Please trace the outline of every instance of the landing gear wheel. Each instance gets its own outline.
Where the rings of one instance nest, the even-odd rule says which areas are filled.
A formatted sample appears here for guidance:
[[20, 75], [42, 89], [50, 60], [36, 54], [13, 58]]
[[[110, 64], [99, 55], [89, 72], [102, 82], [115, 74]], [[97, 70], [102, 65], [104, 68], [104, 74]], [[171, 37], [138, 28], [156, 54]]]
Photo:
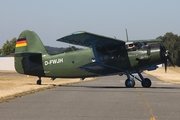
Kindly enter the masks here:
[[143, 87], [148, 88], [152, 85], [150, 84], [152, 84], [150, 79], [146, 78], [144, 78], [144, 79], [141, 83]]
[[37, 85], [41, 85], [41, 80], [39, 80], [41, 79], [37, 80]]
[[129, 88], [131, 88], [135, 86], [135, 81], [132, 79], [127, 79], [125, 82], [125, 86]]

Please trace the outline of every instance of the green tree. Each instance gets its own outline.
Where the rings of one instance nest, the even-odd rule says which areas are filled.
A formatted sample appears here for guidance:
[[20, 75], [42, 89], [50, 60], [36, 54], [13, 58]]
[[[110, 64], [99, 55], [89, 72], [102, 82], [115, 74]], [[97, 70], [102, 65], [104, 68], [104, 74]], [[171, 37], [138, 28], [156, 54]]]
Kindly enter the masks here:
[[13, 39], [9, 41], [10, 40], [5, 41], [7, 42], [3, 44], [5, 45], [2, 46], [1, 54], [4, 55], [8, 55], [15, 52], [15, 48], [16, 40], [18, 39], [14, 38]]
[[168, 32], [163, 36], [159, 36], [158, 38], [162, 39], [162, 42], [163, 44], [166, 48], [167, 49], [169, 50], [171, 54], [171, 58], [172, 58], [174, 64], [177, 65], [179, 64], [178, 60], [180, 56], [178, 55], [180, 50], [180, 36], [177, 35], [172, 33], [173, 32]]

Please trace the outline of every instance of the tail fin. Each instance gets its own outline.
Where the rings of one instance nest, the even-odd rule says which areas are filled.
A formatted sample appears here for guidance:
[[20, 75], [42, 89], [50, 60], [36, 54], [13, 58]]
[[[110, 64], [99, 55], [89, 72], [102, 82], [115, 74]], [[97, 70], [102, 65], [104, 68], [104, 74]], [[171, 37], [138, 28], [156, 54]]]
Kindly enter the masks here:
[[41, 76], [45, 76], [44, 71], [42, 57], [42, 55], [48, 54], [45, 48], [37, 34], [35, 32], [28, 30], [24, 30], [19, 36], [18, 40], [16, 41], [15, 52], [14, 54], [15, 58], [15, 68], [18, 73], [24, 74], [33, 75], [41, 77]]
[[24, 52], [34, 52], [44, 54], [48, 54], [44, 46], [39, 37], [34, 31], [26, 30], [24, 31], [20, 34], [18, 39], [16, 43], [15, 52], [15, 53]]

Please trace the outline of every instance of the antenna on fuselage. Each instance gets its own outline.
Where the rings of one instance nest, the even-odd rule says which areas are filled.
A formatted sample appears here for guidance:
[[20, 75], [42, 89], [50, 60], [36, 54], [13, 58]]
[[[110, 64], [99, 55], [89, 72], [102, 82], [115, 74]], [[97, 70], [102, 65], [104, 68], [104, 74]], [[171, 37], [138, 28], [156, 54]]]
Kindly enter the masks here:
[[127, 43], [129, 39], [128, 38], [128, 33], [126, 28], [126, 33]]
[[126, 35], [127, 43], [129, 41], [128, 37], [128, 33], [126, 28]]

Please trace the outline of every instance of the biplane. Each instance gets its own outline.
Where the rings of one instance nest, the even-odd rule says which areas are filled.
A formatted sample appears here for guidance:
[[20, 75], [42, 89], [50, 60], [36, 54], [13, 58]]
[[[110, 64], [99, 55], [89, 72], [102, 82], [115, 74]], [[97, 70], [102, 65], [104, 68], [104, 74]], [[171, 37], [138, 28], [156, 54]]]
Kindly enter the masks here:
[[144, 78], [142, 74], [143, 70], [154, 70], [158, 67], [156, 66], [163, 63], [165, 64], [165, 71], [167, 68], [167, 62], [168, 60], [173, 64], [168, 50], [161, 44], [161, 40], [157, 39], [147, 40], [125, 41], [117, 39], [95, 34], [83, 31], [79, 31], [63, 37], [56, 40], [58, 41], [87, 47], [84, 49], [78, 50], [74, 50], [70, 52], [53, 55], [48, 54], [42, 42], [37, 34], [34, 31], [26, 30], [19, 35], [16, 44], [14, 56], [15, 60], [15, 68], [18, 73], [23, 74], [36, 76], [38, 77], [37, 84], [41, 85], [41, 77], [49, 77], [54, 80], [57, 78], [80, 78], [83, 80], [88, 77], [96, 77], [114, 75], [126, 75], [125, 86], [128, 87], [134, 87], [135, 83], [133, 74], [137, 73], [139, 77], [134, 77], [139, 81], [140, 81], [143, 87], [151, 87], [151, 80], [148, 78]]

